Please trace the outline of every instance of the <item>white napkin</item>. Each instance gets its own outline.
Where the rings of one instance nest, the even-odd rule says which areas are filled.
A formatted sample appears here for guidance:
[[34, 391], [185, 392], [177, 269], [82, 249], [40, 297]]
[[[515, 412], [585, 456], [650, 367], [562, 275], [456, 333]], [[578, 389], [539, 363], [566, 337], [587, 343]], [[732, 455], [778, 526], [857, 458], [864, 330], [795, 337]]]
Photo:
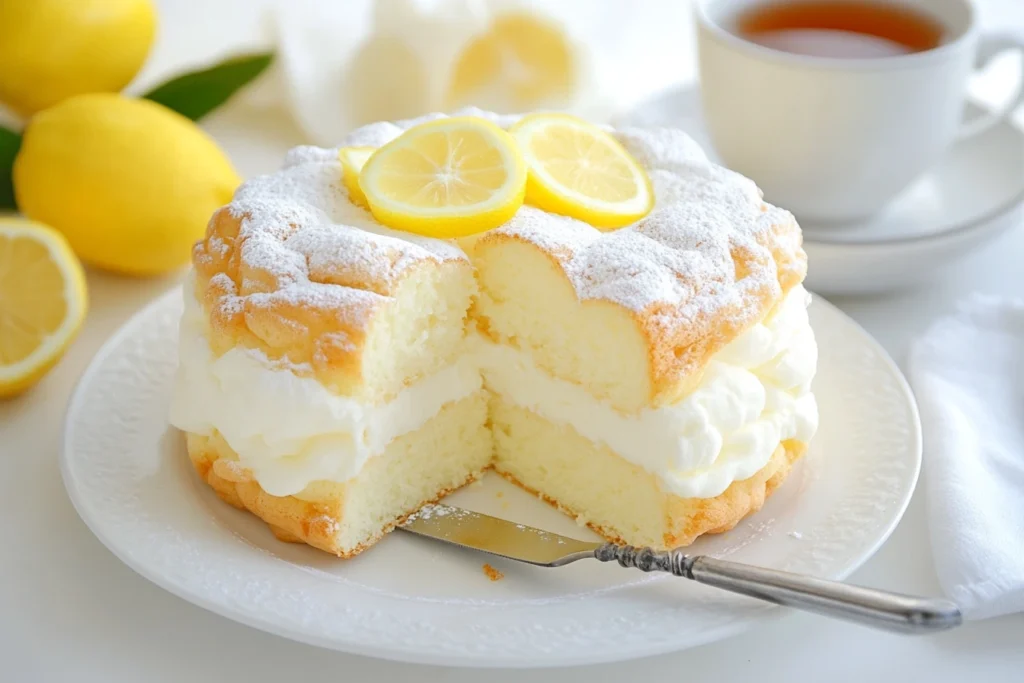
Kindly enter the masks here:
[[924, 433], [924, 474], [932, 544], [939, 580], [946, 594], [960, 605], [967, 618], [980, 619], [1024, 610], [1024, 301], [997, 299], [976, 295], [959, 305], [955, 314], [934, 324], [912, 347], [909, 372], [919, 405]]
[[[372, 121], [408, 118], [445, 109], [445, 92], [456, 56], [469, 42], [487, 30], [494, 18], [508, 12], [527, 12], [559, 25], [570, 39], [581, 69], [577, 89], [568, 103], [537, 107], [570, 111], [600, 121], [668, 87], [690, 79], [693, 73], [691, 3], [665, 0], [553, 0], [347, 0], [343, 2], [292, 0], [271, 10], [269, 30], [278, 52], [277, 62], [287, 108], [312, 143], [335, 146], [354, 127]], [[495, 108], [488, 102], [472, 102], [485, 108]]]

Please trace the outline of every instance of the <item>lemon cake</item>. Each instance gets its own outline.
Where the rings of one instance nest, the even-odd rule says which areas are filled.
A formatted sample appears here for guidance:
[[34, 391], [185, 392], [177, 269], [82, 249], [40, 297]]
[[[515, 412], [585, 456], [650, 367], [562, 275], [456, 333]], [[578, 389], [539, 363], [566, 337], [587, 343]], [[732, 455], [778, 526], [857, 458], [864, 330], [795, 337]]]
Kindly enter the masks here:
[[[188, 452], [198, 474], [226, 501], [260, 516], [281, 539], [304, 542], [345, 558], [357, 554], [422, 506], [475, 479], [490, 467], [612, 540], [661, 548], [688, 544], [702, 534], [726, 531], [760, 506], [789, 473], [818, 426], [811, 385], [818, 354], [808, 317], [801, 232], [791, 214], [764, 202], [754, 182], [711, 163], [687, 135], [674, 129], [626, 129], [611, 132], [648, 179], [654, 207], [617, 230], [601, 224], [612, 214], [596, 212], [592, 223], [568, 217], [556, 204], [523, 205], [497, 228], [455, 241], [387, 228], [367, 209], [366, 176], [357, 177], [365, 156], [438, 115], [406, 122], [373, 124], [354, 131], [340, 149], [296, 148], [279, 172], [247, 181], [212, 219], [205, 238], [195, 247], [180, 331], [180, 364], [170, 421], [186, 433]], [[506, 130], [516, 119], [470, 111]]]

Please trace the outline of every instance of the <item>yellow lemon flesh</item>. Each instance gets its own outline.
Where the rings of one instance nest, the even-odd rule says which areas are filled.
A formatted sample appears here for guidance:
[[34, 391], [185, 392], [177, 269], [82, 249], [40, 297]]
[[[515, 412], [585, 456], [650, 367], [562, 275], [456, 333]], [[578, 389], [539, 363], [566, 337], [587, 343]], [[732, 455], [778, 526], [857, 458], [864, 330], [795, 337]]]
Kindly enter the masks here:
[[470, 104], [496, 110], [522, 111], [559, 101], [570, 94], [575, 85], [577, 68], [572, 47], [560, 27], [529, 13], [513, 12], [496, 18], [489, 30], [468, 44], [456, 60], [447, 94], [447, 106], [454, 107]]
[[478, 117], [456, 117], [439, 119], [413, 127], [372, 154], [363, 167], [360, 176], [360, 186], [376, 219], [388, 227], [438, 238], [464, 237], [497, 227], [509, 220], [523, 203], [526, 180], [526, 166], [509, 134], [492, 123]]
[[0, 4], [0, 100], [23, 116], [28, 116], [75, 95], [90, 92], [118, 92], [131, 81], [142, 66], [153, 42], [156, 28], [156, 12], [151, 0], [3, 0]]
[[373, 147], [346, 147], [339, 150], [339, 158], [342, 165], [342, 177], [343, 183], [348, 191], [350, 199], [353, 203], [364, 208], [369, 208], [365, 195], [359, 185], [359, 178], [361, 170], [371, 155], [377, 150]]
[[526, 202], [547, 211], [577, 218], [601, 229], [611, 229], [625, 226], [646, 215], [653, 206], [654, 196], [648, 176], [640, 165], [619, 142], [606, 132], [578, 118], [560, 114], [536, 114], [524, 117], [509, 131], [518, 143], [529, 168]]
[[38, 114], [29, 122], [12, 173], [18, 206], [26, 216], [52, 226], [64, 234], [78, 256], [91, 265], [123, 273], [144, 275], [163, 273], [188, 263], [193, 243], [203, 236], [208, 219], [217, 208], [229, 202], [240, 180], [227, 158], [212, 140], [190, 120], [158, 104], [113, 94], [91, 94], [76, 96]]
[[86, 284], [82, 267], [62, 235], [49, 227], [21, 219], [3, 218], [0, 222], [0, 397], [12, 396], [32, 386], [58, 361], [79, 330], [87, 308]]

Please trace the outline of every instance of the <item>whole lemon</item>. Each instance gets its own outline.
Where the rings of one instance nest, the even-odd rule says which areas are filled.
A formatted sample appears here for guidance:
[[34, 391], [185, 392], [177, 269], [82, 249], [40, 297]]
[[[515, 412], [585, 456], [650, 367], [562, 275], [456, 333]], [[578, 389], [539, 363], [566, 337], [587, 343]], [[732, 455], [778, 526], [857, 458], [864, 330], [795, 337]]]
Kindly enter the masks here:
[[213, 140], [187, 118], [156, 103], [113, 94], [95, 93], [73, 97], [36, 115], [25, 130], [22, 145], [14, 163], [13, 176], [17, 205], [28, 218], [48, 224], [63, 233], [80, 259], [92, 265], [128, 274], [157, 274], [177, 268], [188, 261], [192, 244], [203, 236], [208, 219], [217, 208], [229, 202], [240, 181], [232, 165]]
[[1, 0], [0, 5], [0, 100], [23, 116], [28, 116], [74, 95], [90, 92], [117, 92], [126, 86], [140, 70], [152, 45], [156, 27], [156, 13], [151, 0]]

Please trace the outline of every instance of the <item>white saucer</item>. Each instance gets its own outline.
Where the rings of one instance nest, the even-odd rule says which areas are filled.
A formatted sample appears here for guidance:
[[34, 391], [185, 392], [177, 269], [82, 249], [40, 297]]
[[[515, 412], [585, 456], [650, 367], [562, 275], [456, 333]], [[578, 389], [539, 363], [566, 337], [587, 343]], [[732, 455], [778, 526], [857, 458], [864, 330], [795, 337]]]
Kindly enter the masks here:
[[[832, 294], [854, 294], [880, 291], [912, 284], [941, 273], [941, 269], [994, 236], [1024, 220], [1024, 132], [1005, 120], [979, 135], [955, 144], [937, 165], [916, 182], [881, 213], [864, 222], [840, 227], [818, 225], [800, 220], [810, 264], [807, 283], [812, 290]], [[645, 103], [620, 121], [630, 125], [671, 125], [688, 131], [713, 158], [713, 149], [703, 121], [697, 88], [692, 87], [671, 91]], [[980, 108], [969, 104], [968, 117], [980, 114]]]
[[[344, 561], [309, 547], [278, 542], [260, 520], [222, 503], [191, 469], [181, 434], [166, 424], [170, 393], [177, 362], [177, 325], [181, 310], [181, 292], [171, 292], [144, 309], [106, 343], [85, 372], [68, 406], [60, 468], [71, 500], [87, 525], [114, 554], [140, 574], [180, 597], [239, 622], [295, 640], [359, 654], [423, 663], [487, 667], [540, 667], [613, 661], [679, 650], [726, 637], [781, 615], [782, 609], [668, 576], [654, 576], [594, 562], [580, 562], [557, 570], [517, 565], [397, 532], [354, 560]], [[897, 524], [915, 487], [920, 466], [921, 437], [915, 402], [899, 370], [870, 336], [837, 309], [818, 298], [809, 311], [820, 346], [819, 372], [814, 382], [822, 423], [807, 455], [762, 510], [726, 534], [700, 539], [691, 550], [761, 565], [833, 578], [846, 577], [876, 551]], [[454, 503], [579, 538], [594, 536], [586, 529], [496, 476], [454, 494]], [[506, 575], [499, 583], [490, 581], [481, 568], [488, 561]]]

